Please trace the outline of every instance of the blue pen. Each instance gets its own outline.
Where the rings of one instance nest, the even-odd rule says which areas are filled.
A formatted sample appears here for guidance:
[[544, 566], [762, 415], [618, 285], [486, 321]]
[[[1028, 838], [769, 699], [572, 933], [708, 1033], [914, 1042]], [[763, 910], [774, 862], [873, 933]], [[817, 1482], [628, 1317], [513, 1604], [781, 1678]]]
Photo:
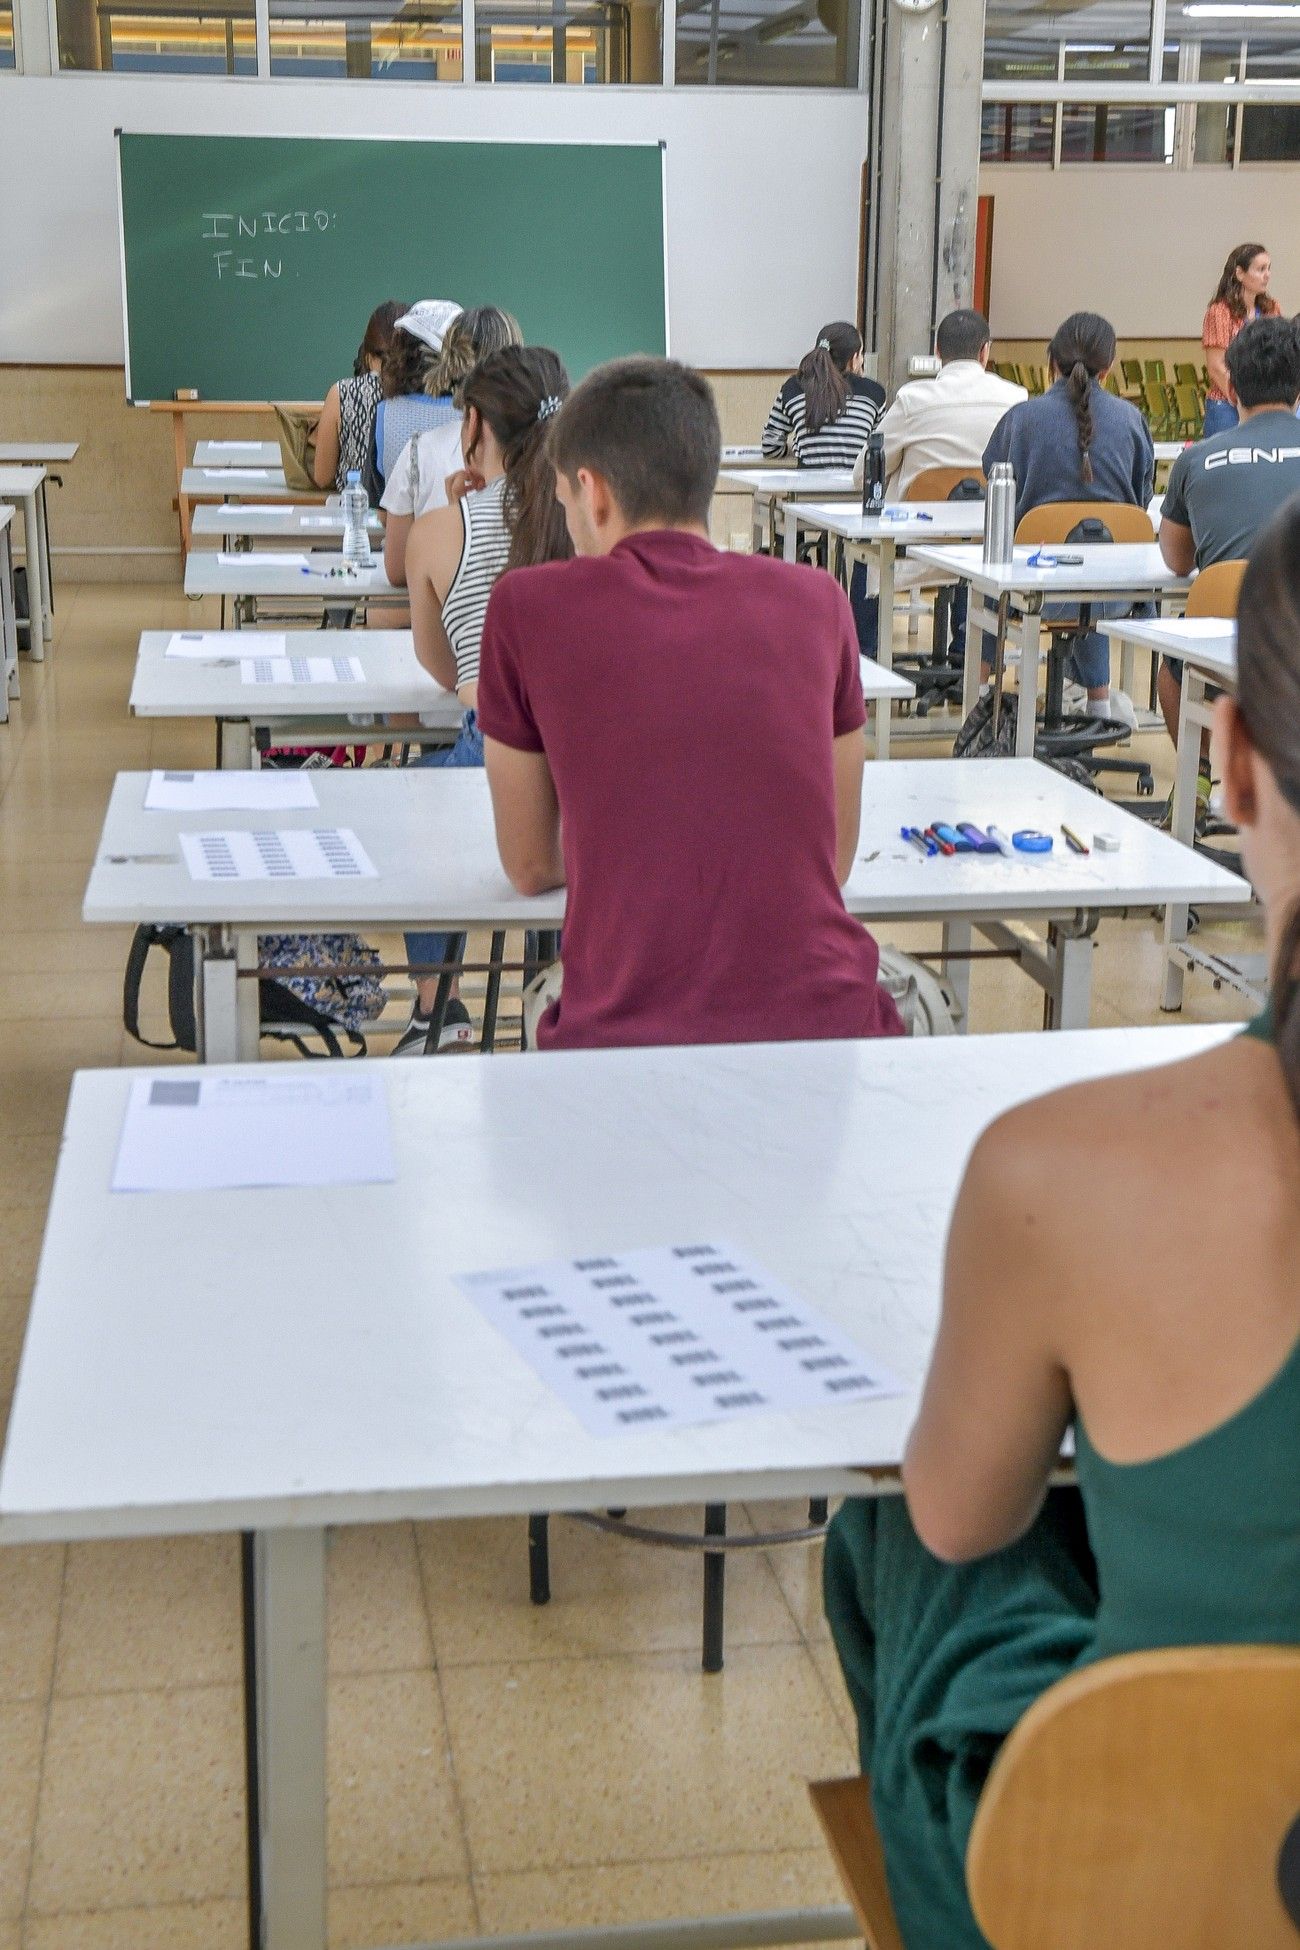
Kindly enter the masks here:
[[932, 857], [938, 853], [938, 846], [918, 829], [908, 826], [903, 826], [900, 830], [900, 836], [913, 845], [927, 857]]

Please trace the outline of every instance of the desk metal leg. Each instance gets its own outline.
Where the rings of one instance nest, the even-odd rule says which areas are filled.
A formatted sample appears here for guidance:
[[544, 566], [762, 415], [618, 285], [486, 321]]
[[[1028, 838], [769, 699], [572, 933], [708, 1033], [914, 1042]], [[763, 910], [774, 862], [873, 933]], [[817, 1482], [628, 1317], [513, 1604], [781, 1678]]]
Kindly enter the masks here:
[[0, 722], [7, 722], [9, 717], [9, 700], [19, 696], [17, 623], [10, 530], [6, 527], [0, 534], [0, 643], [2, 649], [3, 681], [0, 685]]
[[45, 485], [43, 481], [32, 499], [35, 518], [36, 549], [40, 559], [42, 582], [42, 616], [43, 634], [46, 641], [53, 640], [53, 595], [48, 532], [46, 516]]
[[985, 598], [968, 585], [969, 592], [964, 657], [962, 712], [963, 724], [973, 708], [979, 696], [985, 627], [988, 617], [988, 608]]
[[251, 1655], [253, 1708], [245, 1721], [249, 1740], [250, 1820], [249, 1852], [258, 1872], [250, 1877], [250, 1950], [326, 1950], [326, 1761], [325, 1532], [315, 1528], [258, 1532], [245, 1556], [244, 1590], [246, 1665]]
[[973, 932], [972, 923], [965, 921], [946, 921], [943, 926], [942, 937], [943, 975], [953, 992], [960, 1009], [962, 1030], [969, 1028], [970, 981], [972, 964], [969, 958], [972, 946]]
[[[877, 659], [883, 669], [892, 670], [892, 635], [896, 550], [892, 537], [884, 537], [878, 545], [879, 583], [877, 626]], [[878, 761], [889, 758], [892, 702], [888, 697], [876, 700], [875, 748]], [[850, 557], [849, 580], [853, 574]]]
[[[787, 499], [783, 511], [784, 534], [783, 553], [785, 560], [793, 562], [797, 560], [798, 544], [798, 523], [791, 516], [789, 499]], [[774, 498], [774, 519], [776, 503]]]
[[253, 770], [254, 750], [252, 723], [246, 720], [219, 719], [217, 728], [218, 768], [224, 770]]
[[1019, 697], [1016, 745], [1016, 756], [1032, 757], [1034, 753], [1039, 665], [1039, 620], [1037, 614], [1026, 613], [1022, 615], [1019, 634], [1020, 645]]
[[[200, 928], [193, 931], [196, 960], [196, 1009], [199, 1060], [208, 1063], [249, 1062], [258, 1060], [260, 1020], [258, 982], [250, 976], [256, 964], [257, 934], [241, 932], [232, 942], [223, 928]], [[248, 971], [244, 980], [239, 979], [240, 970]]]
[[43, 661], [45, 640], [50, 633], [45, 602], [39, 533], [36, 515], [37, 495], [34, 491], [17, 498], [22, 506], [24, 525], [24, 561], [26, 572], [28, 607], [28, 652], [33, 662]]
[[1052, 982], [1045, 995], [1044, 1026], [1048, 1029], [1063, 1030], [1086, 1029], [1090, 1024], [1091, 980], [1095, 916], [1089, 915], [1081, 924], [1052, 922], [1049, 926], [1048, 941], [1054, 965]]
[[[1196, 719], [1197, 692], [1204, 694], [1204, 680], [1189, 661], [1183, 662], [1171, 829], [1172, 837], [1191, 847], [1194, 843], [1201, 733]], [[1166, 906], [1163, 931], [1164, 963], [1161, 1008], [1168, 1013], [1182, 1008], [1185, 969], [1178, 951], [1188, 934], [1189, 910], [1187, 903]]]

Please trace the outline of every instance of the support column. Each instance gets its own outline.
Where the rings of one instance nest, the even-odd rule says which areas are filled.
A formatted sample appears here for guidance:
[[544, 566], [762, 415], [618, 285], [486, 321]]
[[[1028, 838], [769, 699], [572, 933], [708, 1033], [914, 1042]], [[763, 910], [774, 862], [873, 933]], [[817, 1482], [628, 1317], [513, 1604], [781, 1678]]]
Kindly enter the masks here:
[[875, 0], [876, 40], [872, 85], [874, 102], [866, 299], [867, 339], [878, 355], [877, 374], [891, 394], [906, 378], [909, 357], [931, 352], [935, 324], [947, 311], [972, 303], [979, 158], [985, 0], [941, 0], [919, 12], [891, 0]]

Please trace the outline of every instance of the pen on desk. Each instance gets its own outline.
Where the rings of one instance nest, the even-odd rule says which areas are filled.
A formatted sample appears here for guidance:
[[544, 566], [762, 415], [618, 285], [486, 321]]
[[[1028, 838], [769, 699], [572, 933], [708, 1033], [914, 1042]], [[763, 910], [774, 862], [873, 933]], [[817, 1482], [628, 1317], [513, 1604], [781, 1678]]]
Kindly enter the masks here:
[[923, 835], [917, 829], [907, 826], [900, 828], [901, 837], [915, 847], [926, 857], [930, 857], [936, 849], [931, 845], [927, 843]]
[[925, 830], [925, 837], [933, 842], [940, 853], [946, 857], [954, 856], [957, 850], [951, 842], [943, 838], [932, 825]]
[[1074, 853], [1081, 855], [1089, 854], [1091, 848], [1067, 825], [1062, 823], [1061, 830], [1069, 846]]
[[985, 829], [989, 837], [996, 845], [1000, 853], [1008, 857], [1014, 855], [1014, 848], [1010, 839], [1003, 829], [990, 823]]

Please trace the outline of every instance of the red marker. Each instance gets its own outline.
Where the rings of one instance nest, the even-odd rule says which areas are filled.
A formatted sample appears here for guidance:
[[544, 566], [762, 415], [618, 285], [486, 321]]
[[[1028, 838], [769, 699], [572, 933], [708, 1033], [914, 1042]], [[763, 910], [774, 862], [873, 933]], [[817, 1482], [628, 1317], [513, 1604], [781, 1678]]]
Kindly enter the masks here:
[[941, 837], [935, 827], [931, 826], [926, 829], [926, 834], [935, 844], [942, 855], [951, 857], [955, 855], [957, 849], [952, 843]]

